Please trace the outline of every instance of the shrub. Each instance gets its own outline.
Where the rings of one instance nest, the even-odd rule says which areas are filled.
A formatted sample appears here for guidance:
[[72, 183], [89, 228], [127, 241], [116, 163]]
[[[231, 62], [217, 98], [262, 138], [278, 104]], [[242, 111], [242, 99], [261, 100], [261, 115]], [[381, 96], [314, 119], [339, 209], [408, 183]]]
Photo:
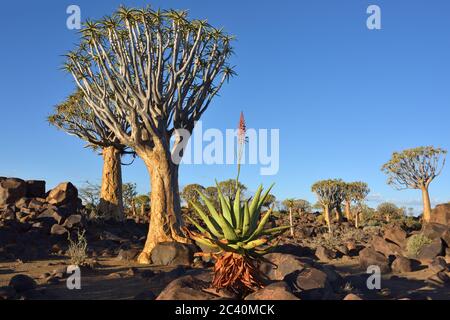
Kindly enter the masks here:
[[70, 236], [70, 234], [68, 238], [69, 242], [68, 255], [70, 257], [70, 261], [72, 265], [76, 265], [81, 266], [85, 265], [87, 262], [88, 255], [87, 254], [87, 241], [85, 237], [85, 231], [80, 232], [79, 230], [77, 233], [77, 238], [76, 240], [72, 240]]
[[426, 236], [422, 234], [417, 234], [410, 237], [407, 242], [407, 252], [409, 256], [413, 258], [418, 256], [423, 247], [432, 243], [432, 240], [430, 239]]

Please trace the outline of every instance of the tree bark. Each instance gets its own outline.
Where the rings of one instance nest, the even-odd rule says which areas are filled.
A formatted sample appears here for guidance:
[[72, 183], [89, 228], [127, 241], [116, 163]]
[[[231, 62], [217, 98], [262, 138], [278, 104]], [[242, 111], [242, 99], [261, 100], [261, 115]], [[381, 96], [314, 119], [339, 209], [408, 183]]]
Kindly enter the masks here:
[[343, 216], [342, 211], [340, 205], [338, 205], [338, 207], [337, 205], [335, 209], [336, 215], [336, 219], [340, 224], [343, 220]]
[[140, 151], [138, 154], [144, 161], [151, 177], [150, 214], [150, 222], [148, 234], [144, 248], [138, 258], [138, 262], [142, 264], [151, 264], [150, 257], [151, 252], [158, 243], [165, 242], [180, 242], [184, 243], [188, 242], [181, 231], [181, 228], [183, 224], [181, 216], [181, 210], [178, 181], [178, 165], [174, 164], [168, 151], [161, 147], [155, 146], [151, 152]]
[[348, 221], [351, 221], [352, 220], [351, 207], [351, 202], [349, 201], [345, 201], [345, 215]]
[[294, 237], [293, 219], [292, 210], [292, 208], [290, 208], [289, 212], [290, 228], [291, 237]]
[[107, 147], [102, 150], [103, 162], [103, 167], [100, 199], [99, 210], [100, 215], [108, 219], [112, 219], [120, 221], [124, 220], [124, 213], [122, 193], [122, 182], [121, 159], [121, 151], [113, 147]]
[[427, 187], [423, 187], [422, 189], [423, 205], [423, 221], [427, 223], [429, 223], [431, 220], [431, 203], [428, 189]]
[[326, 223], [328, 227], [329, 233], [332, 233], [331, 216], [331, 208], [328, 206], [324, 206], [324, 216]]

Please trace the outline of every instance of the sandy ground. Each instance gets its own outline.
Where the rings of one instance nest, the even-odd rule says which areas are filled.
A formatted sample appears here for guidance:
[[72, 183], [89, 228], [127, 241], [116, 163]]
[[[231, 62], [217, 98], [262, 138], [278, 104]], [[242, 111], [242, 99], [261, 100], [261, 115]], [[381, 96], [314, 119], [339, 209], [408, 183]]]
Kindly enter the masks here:
[[[25, 274], [35, 279], [38, 284], [38, 291], [28, 298], [33, 299], [45, 299], [68, 300], [74, 299], [99, 300], [111, 299], [120, 300], [133, 299], [138, 296], [142, 299], [153, 297], [150, 292], [156, 295], [173, 279], [173, 273], [179, 273], [180, 269], [169, 267], [141, 266], [135, 263], [107, 258], [100, 258], [98, 267], [93, 270], [82, 270], [81, 284], [82, 290], [67, 290], [66, 279], [61, 279], [57, 284], [47, 284], [43, 278], [44, 273], [51, 273], [67, 266], [67, 259], [55, 258], [54, 260], [36, 261], [24, 263], [18, 262], [0, 263], [0, 286], [7, 285], [11, 277], [17, 274]], [[369, 299], [397, 299], [406, 298], [426, 300], [431, 299], [450, 299], [450, 288], [430, 284], [427, 280], [432, 274], [429, 269], [425, 268], [423, 270], [399, 275], [391, 274], [383, 277], [381, 283], [383, 289], [364, 296]], [[363, 274], [359, 268], [357, 259], [336, 260], [333, 264], [341, 276], [357, 276]], [[195, 269], [188, 272], [196, 272]]]

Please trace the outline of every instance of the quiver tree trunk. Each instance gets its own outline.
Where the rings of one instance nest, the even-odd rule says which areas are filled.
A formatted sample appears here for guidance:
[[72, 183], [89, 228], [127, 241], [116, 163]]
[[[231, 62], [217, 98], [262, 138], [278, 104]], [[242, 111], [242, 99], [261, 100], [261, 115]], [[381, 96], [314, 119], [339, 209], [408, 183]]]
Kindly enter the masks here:
[[100, 215], [106, 219], [112, 219], [120, 221], [124, 219], [124, 214], [122, 192], [122, 183], [121, 160], [121, 152], [119, 149], [112, 147], [107, 147], [102, 150], [103, 162], [103, 167], [101, 189], [99, 209], [98, 207]]
[[343, 216], [342, 211], [340, 205], [339, 205], [335, 207], [336, 219], [339, 223], [343, 221]]
[[294, 233], [293, 220], [292, 208], [290, 208], [289, 211], [289, 217], [290, 227], [290, 231], [291, 237], [294, 237]]
[[431, 221], [431, 203], [429, 194], [428, 187], [424, 187], [420, 190], [422, 190], [423, 206], [423, 221], [427, 223]]
[[331, 233], [332, 231], [331, 212], [331, 210], [330, 206], [324, 206], [324, 218], [326, 223], [328, 227], [329, 232]]
[[345, 214], [347, 221], [352, 221], [351, 206], [351, 202], [349, 201], [345, 201]]
[[181, 231], [181, 228], [183, 224], [181, 216], [181, 210], [178, 181], [178, 165], [174, 164], [171, 159], [170, 154], [163, 148], [156, 146], [150, 152], [140, 151], [138, 154], [144, 161], [149, 172], [151, 179], [150, 210], [150, 222], [148, 234], [144, 248], [138, 259], [138, 263], [147, 264], [151, 263], [150, 258], [150, 254], [152, 250], [158, 243], [165, 242], [180, 242], [184, 243], [188, 242]]

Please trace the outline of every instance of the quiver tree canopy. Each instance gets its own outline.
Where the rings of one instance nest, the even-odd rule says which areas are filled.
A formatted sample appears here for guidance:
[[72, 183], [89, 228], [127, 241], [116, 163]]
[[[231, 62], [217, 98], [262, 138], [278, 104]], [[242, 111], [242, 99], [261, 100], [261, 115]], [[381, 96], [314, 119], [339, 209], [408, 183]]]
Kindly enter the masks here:
[[[70, 72], [85, 96], [85, 101], [93, 111], [117, 137], [120, 143], [132, 148], [143, 160], [151, 176], [151, 216], [149, 234], [143, 251], [137, 260], [142, 263], [149, 263], [150, 252], [158, 242], [173, 241], [187, 242], [181, 231], [182, 224], [178, 180], [178, 166], [183, 153], [182, 147], [187, 144], [186, 131], [191, 134], [195, 125], [224, 84], [235, 71], [227, 64], [232, 52], [232, 37], [200, 20], [189, 20], [185, 11], [156, 11], [149, 9], [129, 9], [122, 6], [116, 13], [99, 21], [87, 21], [81, 31], [82, 38], [78, 47], [67, 55], [65, 69]], [[174, 154], [177, 161], [173, 161]]]

